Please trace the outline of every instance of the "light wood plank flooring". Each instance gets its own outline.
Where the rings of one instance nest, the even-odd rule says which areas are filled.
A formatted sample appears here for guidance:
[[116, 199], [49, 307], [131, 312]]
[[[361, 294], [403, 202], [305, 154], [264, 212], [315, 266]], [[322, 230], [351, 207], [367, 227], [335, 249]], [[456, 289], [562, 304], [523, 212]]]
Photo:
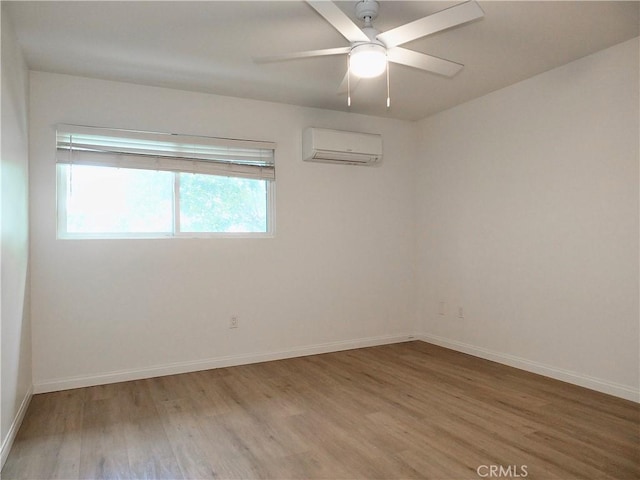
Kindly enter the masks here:
[[2, 479], [81, 478], [206, 479], [214, 478], [325, 479], [369, 478], [374, 479], [417, 478], [450, 479], [498, 478], [490, 472], [528, 479], [640, 479], [640, 405], [420, 342], [406, 343], [52, 393], [34, 396], [2, 474]]

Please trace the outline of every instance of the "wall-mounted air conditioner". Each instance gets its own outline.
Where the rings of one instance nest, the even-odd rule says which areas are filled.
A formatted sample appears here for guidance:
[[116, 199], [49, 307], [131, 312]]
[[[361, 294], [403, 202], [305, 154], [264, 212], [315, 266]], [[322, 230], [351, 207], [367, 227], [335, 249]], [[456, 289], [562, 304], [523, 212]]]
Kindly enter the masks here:
[[370, 165], [382, 160], [382, 137], [378, 134], [359, 133], [318, 128], [306, 128], [303, 133], [303, 160], [308, 161], [363, 165]]

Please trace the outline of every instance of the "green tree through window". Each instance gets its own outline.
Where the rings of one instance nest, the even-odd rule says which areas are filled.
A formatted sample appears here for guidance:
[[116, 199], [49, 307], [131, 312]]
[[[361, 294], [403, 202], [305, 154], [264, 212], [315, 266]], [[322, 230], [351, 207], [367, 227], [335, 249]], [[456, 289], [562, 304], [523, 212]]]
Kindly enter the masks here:
[[265, 232], [267, 228], [266, 206], [267, 198], [267, 182], [262, 180], [184, 173], [180, 173], [180, 224], [182, 232]]

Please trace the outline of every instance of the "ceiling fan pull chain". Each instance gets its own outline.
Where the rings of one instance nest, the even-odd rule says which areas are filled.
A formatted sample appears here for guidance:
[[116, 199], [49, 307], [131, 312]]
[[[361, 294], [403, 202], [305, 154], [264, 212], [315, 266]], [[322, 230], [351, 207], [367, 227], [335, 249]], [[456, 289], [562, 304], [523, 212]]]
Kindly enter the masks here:
[[348, 95], [347, 99], [347, 103], [348, 107], [351, 107], [350, 85], [350, 52], [348, 56], [347, 54], [347, 95]]
[[390, 108], [390, 87], [389, 74], [390, 76], [389, 69], [389, 62], [387, 57], [386, 73], [387, 89], [387, 100], [386, 104], [387, 108]]

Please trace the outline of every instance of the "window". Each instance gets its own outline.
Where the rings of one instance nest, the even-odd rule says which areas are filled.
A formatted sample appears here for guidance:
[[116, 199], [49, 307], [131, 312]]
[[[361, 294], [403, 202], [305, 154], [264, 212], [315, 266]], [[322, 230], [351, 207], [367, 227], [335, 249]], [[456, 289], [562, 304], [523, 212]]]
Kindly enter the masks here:
[[63, 238], [114, 238], [223, 235], [228, 236], [270, 236], [273, 232], [273, 204], [275, 176], [274, 151], [275, 145], [271, 143], [105, 129], [64, 125], [59, 125], [57, 134], [58, 216], [58, 237]]

